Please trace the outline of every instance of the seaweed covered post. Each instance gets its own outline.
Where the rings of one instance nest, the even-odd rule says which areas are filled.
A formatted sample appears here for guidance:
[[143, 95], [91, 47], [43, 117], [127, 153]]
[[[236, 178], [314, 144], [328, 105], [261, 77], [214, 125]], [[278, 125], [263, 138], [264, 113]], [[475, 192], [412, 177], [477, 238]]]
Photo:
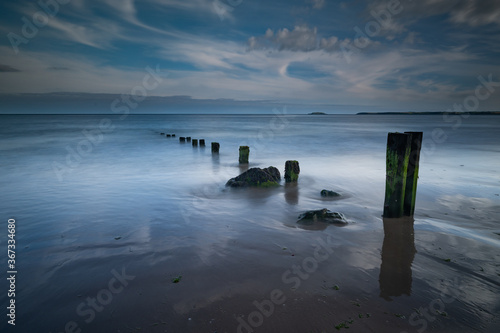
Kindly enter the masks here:
[[191, 142], [191, 137], [186, 137], [186, 141], [189, 142]]
[[179, 141], [181, 142], [185, 142], [185, 137], [179, 137]]
[[204, 139], [200, 139], [199, 142], [200, 147], [205, 147], [205, 140]]
[[419, 163], [421, 146], [422, 144], [423, 132], [405, 132], [405, 134], [409, 134], [411, 138], [410, 156], [409, 157], [407, 173], [405, 193], [404, 206], [404, 216], [414, 216], [415, 207], [417, 184], [418, 179]]
[[248, 164], [249, 162], [249, 154], [250, 150], [248, 146], [240, 146], [239, 149], [239, 163], [242, 164]]
[[411, 135], [402, 133], [389, 133], [387, 142], [386, 163], [386, 186], [383, 217], [402, 217], [404, 213], [404, 207], [406, 184], [408, 163], [411, 150]]
[[300, 173], [299, 162], [295, 160], [287, 160], [285, 164], [285, 172], [284, 177], [286, 182], [297, 182]]
[[198, 145], [198, 140], [196, 139], [192, 139], [192, 145], [193, 147], [197, 147]]
[[217, 154], [219, 153], [220, 145], [218, 142], [212, 142], [211, 145], [211, 149], [212, 153]]

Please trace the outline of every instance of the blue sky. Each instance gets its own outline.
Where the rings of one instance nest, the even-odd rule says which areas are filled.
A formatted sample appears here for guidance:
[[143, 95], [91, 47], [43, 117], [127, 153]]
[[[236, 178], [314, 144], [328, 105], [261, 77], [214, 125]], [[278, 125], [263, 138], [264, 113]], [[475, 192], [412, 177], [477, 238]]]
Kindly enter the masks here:
[[134, 112], [198, 110], [216, 110], [219, 106], [228, 109], [262, 112], [279, 105], [301, 112], [319, 110], [331, 113], [351, 113], [361, 111], [444, 111], [467, 101], [473, 110], [500, 110], [500, 85], [491, 84], [479, 91], [488, 98], [474, 99], [481, 75], [486, 81], [500, 82], [500, 2], [493, 0], [406, 0], [344, 1], [322, 0], [185, 0], [108, 0], [94, 1], [72, 0], [4, 1], [0, 2], [0, 103], [0, 113], [23, 112], [32, 107], [43, 105], [43, 113], [59, 107], [67, 108], [69, 95], [72, 105], [80, 105], [87, 111], [109, 112], [112, 101], [124, 95], [138, 96]]

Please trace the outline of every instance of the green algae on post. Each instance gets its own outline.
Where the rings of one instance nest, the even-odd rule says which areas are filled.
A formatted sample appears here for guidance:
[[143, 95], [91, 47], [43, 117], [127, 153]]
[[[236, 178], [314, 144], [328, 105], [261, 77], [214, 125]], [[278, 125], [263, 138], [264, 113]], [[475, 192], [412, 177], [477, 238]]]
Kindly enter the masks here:
[[287, 160], [285, 164], [285, 170], [284, 177], [286, 182], [297, 182], [300, 173], [299, 162], [295, 160]]
[[410, 135], [402, 133], [389, 133], [387, 142], [386, 163], [386, 188], [384, 206], [384, 217], [402, 217], [404, 212], [404, 203], [406, 184], [408, 162], [411, 149]]
[[239, 149], [239, 163], [242, 164], [248, 164], [249, 162], [249, 152], [250, 150], [248, 146], [240, 146]]
[[194, 147], [198, 146], [198, 140], [196, 139], [192, 139], [192, 146]]
[[423, 132], [407, 132], [405, 133], [388, 133], [386, 164], [386, 187], [384, 207], [384, 217], [392, 217], [413, 216], [415, 207], [415, 202], [418, 176], [419, 156]]
[[404, 215], [407, 216], [412, 216], [414, 215], [416, 196], [418, 176], [419, 166], [420, 153], [423, 134], [422, 132], [404, 132], [411, 135], [411, 150], [408, 165], [406, 184], [405, 192]]

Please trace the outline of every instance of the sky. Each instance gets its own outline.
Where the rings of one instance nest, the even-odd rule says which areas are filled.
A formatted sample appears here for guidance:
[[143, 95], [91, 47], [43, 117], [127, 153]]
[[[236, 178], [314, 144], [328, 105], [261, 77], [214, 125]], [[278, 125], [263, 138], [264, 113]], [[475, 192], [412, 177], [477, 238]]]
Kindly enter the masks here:
[[0, 113], [115, 113], [126, 106], [135, 113], [223, 112], [270, 113], [274, 107], [286, 107], [293, 113], [316, 111], [339, 113], [394, 111], [500, 111], [500, 0], [376, 0], [372, 1], [296, 0], [87, 0], [0, 1], [0, 7]]

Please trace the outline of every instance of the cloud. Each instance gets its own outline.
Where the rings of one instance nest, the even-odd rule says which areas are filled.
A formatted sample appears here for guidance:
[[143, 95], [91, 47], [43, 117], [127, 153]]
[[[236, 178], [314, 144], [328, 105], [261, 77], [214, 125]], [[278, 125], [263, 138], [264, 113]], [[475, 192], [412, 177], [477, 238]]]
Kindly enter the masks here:
[[[475, 27], [491, 24], [500, 25], [500, 2], [497, 0], [422, 0], [418, 1], [400, 1], [401, 12], [391, 16], [392, 24], [399, 25], [399, 32], [404, 31], [406, 27], [410, 26], [425, 18], [443, 15], [447, 15], [449, 21], [456, 24], [463, 24]], [[370, 19], [373, 19], [372, 12], [379, 13], [388, 9], [388, 0], [379, 0], [370, 2], [365, 11], [365, 16]]]
[[325, 4], [325, 0], [311, 0], [309, 1], [313, 3], [313, 8], [316, 9], [321, 9], [323, 8]]
[[267, 30], [264, 36], [257, 37], [253, 36], [248, 40], [248, 50], [254, 50], [273, 49], [295, 51], [310, 52], [308, 51], [319, 50], [332, 51], [336, 45], [338, 38], [334, 36], [319, 39], [318, 35], [317, 28], [310, 28], [305, 25], [295, 26], [293, 30], [288, 30], [286, 27], [275, 32], [270, 29]]
[[466, 24], [472, 27], [476, 27], [481, 25], [494, 24], [500, 25], [500, 2], [497, 0], [477, 0], [473, 1], [460, 2], [454, 10], [450, 14], [450, 20], [455, 23]]
[[1, 64], [0, 65], [0, 72], [20, 72], [20, 70], [7, 65]]

